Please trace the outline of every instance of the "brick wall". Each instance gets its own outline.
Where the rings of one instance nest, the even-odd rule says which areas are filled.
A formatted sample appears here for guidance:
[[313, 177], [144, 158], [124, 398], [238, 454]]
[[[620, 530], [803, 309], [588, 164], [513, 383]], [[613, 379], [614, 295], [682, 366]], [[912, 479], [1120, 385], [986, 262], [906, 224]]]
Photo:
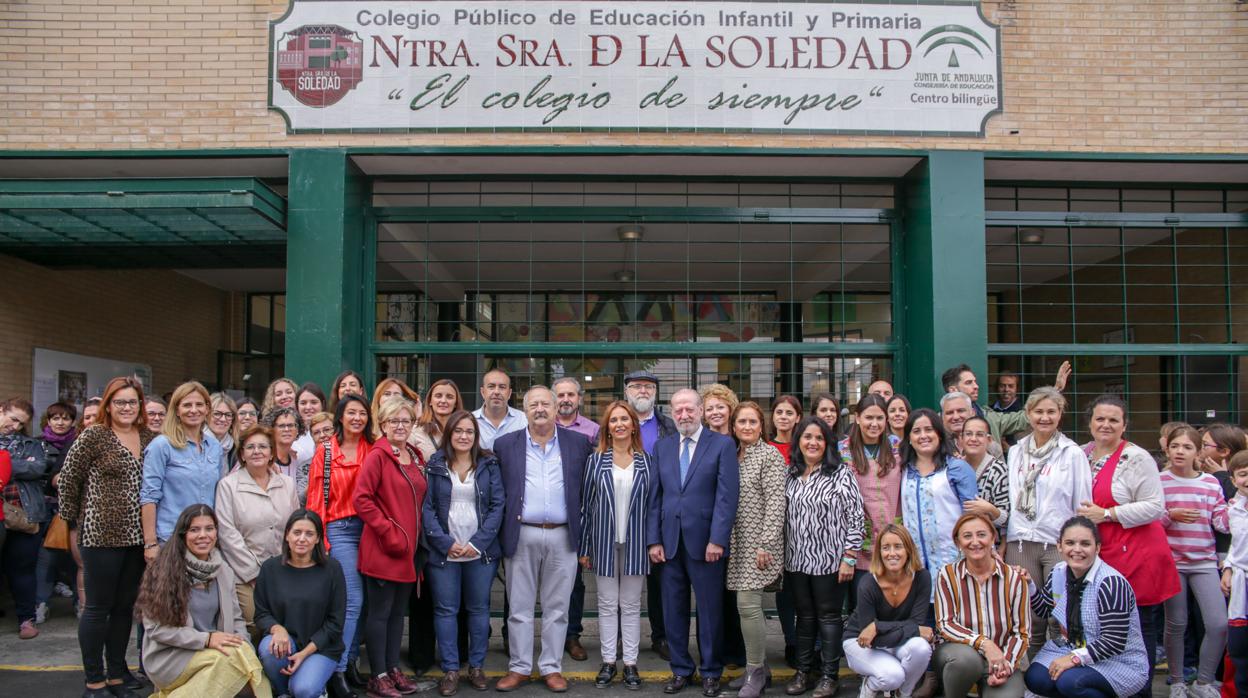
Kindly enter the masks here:
[[32, 387], [32, 362], [35, 347], [151, 365], [155, 390], [164, 394], [189, 377], [211, 384], [216, 379], [217, 349], [240, 349], [244, 315], [239, 315], [243, 304], [232, 299], [235, 295], [205, 285], [171, 271], [54, 271], [0, 254], [0, 278], [3, 282], [3, 299], [0, 308], [0, 396], [24, 395], [29, 399]]
[[0, 60], [5, 67], [0, 147], [12, 149], [156, 149], [342, 145], [651, 145], [932, 148], [1057, 151], [1248, 152], [1248, 5], [1229, 0], [1083, 2], [1079, 0], [1005, 0], [982, 3], [985, 16], [1003, 26], [1005, 113], [991, 119], [985, 139], [685, 134], [544, 134], [286, 135], [282, 117], [266, 110], [267, 22], [285, 12], [286, 3], [269, 0], [34, 0], [0, 5]]

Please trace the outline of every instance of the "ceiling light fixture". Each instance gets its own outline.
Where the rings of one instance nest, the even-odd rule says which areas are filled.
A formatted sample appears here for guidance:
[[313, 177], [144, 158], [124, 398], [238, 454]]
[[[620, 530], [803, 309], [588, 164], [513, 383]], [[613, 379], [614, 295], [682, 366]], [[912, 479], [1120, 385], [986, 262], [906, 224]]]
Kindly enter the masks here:
[[644, 227], [638, 224], [621, 225], [617, 229], [618, 239], [623, 242], [637, 242], [642, 240], [644, 232]]
[[1021, 244], [1030, 245], [1039, 245], [1044, 243], [1045, 237], [1045, 233], [1043, 229], [1037, 228], [1021, 228], [1018, 232], [1018, 239]]
[[635, 280], [635, 273], [629, 269], [623, 269], [615, 272], [614, 277], [617, 282], [624, 283], [629, 283]]

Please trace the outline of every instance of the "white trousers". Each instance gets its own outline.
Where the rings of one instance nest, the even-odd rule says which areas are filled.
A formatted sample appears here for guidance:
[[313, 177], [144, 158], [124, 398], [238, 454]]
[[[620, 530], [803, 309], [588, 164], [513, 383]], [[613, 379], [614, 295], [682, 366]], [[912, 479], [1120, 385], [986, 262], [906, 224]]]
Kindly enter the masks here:
[[643, 576], [622, 575], [624, 561], [623, 546], [616, 544], [614, 576], [596, 575], [602, 662], [613, 663], [617, 660], [617, 636], [622, 634], [623, 662], [627, 665], [637, 665], [640, 642], [640, 622], [641, 596], [647, 579]]
[[861, 676], [870, 690], [880, 692], [901, 690], [902, 695], [910, 695], [927, 668], [932, 654], [932, 646], [920, 637], [915, 637], [896, 648], [864, 648], [858, 645], [857, 638], [843, 640], [844, 654], [850, 668]]
[[505, 586], [510, 605], [508, 624], [510, 651], [509, 670], [528, 676], [532, 672], [535, 608], [540, 600], [542, 614], [541, 631], [541, 651], [538, 660], [539, 671], [542, 676], [561, 671], [568, 621], [568, 612], [577, 563], [576, 550], [570, 545], [568, 527], [547, 529], [522, 525], [515, 555], [505, 560]]

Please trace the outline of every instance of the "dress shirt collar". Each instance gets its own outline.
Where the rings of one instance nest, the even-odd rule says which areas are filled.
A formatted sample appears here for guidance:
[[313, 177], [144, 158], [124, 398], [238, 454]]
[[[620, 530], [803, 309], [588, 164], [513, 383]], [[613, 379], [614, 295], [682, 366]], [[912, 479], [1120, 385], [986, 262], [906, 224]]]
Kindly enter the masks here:
[[[525, 426], [525, 434], [527, 442], [530, 448], [539, 449], [543, 448], [538, 442], [535, 441], [529, 428]], [[554, 448], [558, 446], [558, 435], [559, 427], [556, 426], [550, 439], [546, 444], [544, 448], [546, 449]]]

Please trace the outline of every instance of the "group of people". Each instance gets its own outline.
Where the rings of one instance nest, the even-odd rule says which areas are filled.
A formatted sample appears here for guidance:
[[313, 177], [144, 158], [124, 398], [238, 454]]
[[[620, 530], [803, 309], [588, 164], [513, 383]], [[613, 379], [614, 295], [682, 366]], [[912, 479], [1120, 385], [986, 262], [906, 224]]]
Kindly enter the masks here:
[[[256, 695], [350, 696], [355, 686], [378, 698], [415, 693], [421, 686], [400, 668], [404, 621], [408, 619], [408, 660], [420, 675], [440, 656], [439, 694], [453, 696], [463, 682], [485, 691], [491, 588], [500, 571], [504, 579], [508, 671], [493, 688], [510, 692], [533, 679], [537, 607], [541, 608], [537, 674], [549, 691], [567, 691], [562, 657], [587, 658], [580, 641], [586, 574], [595, 575], [601, 644], [596, 686], [638, 689], [643, 593], [653, 647], [672, 667], [662, 691], [674, 695], [697, 681], [704, 697], [718, 696], [726, 664], [745, 668], [729, 687], [756, 698], [772, 683], [765, 651], [764, 598], [774, 593], [793, 675], [785, 694], [835, 695], [841, 660], [862, 677], [861, 696], [965, 695], [1103, 697], [1148, 694], [1159, 634], [1164, 640], [1174, 695], [1218, 696], [1216, 672], [1228, 647], [1240, 691], [1248, 688], [1248, 452], [1242, 429], [1167, 423], [1161, 436], [1164, 470], [1144, 448], [1126, 441], [1127, 404], [1108, 394], [1092, 401], [1087, 415], [1092, 442], [1079, 446], [1062, 433], [1068, 364], [1053, 382], [1019, 398], [1017, 376], [1004, 409], [982, 408], [975, 373], [963, 364], [944, 372], [938, 409], [917, 408], [881, 380], [845, 412], [832, 395], [780, 396], [765, 408], [717, 384], [671, 391], [666, 413], [658, 406], [659, 378], [644, 369], [624, 376], [624, 397], [605, 406], [596, 422], [581, 414], [581, 386], [573, 377], [530, 388], [513, 408], [511, 377], [499, 367], [482, 376], [482, 408], [469, 412], [454, 380], [436, 380], [422, 396], [398, 379], [385, 378], [368, 394], [359, 374], [346, 370], [325, 394], [316, 384], [274, 380], [259, 405], [184, 382], [164, 401], [146, 395], [135, 378], [117, 377], [82, 411], [60, 402], [46, 409], [42, 439], [25, 434], [35, 410], [21, 398], [0, 403], [0, 475], [5, 497], [3, 559], [22, 638], [34, 638], [56, 578], [77, 588], [86, 697], [128, 696], [143, 685], [124, 662], [134, 619], [138, 617], [143, 671], [161, 696], [231, 696], [247, 687]], [[1184, 680], [1184, 639], [1200, 622], [1198, 668], [1190, 687]], [[65, 547], [51, 546], [50, 527], [68, 529]], [[688, 650], [694, 598], [698, 658]]]

